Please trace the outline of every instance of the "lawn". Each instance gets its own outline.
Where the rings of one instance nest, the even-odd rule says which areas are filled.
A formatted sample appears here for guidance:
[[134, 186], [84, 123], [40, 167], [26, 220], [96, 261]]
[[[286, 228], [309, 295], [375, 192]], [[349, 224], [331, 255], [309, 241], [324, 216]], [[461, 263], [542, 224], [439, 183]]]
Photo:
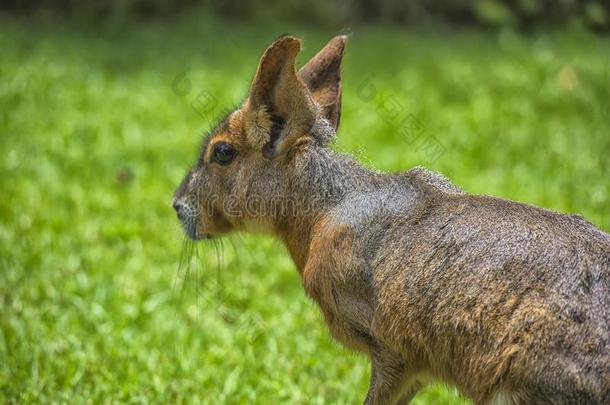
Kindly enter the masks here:
[[[304, 294], [297, 274], [283, 246], [267, 236], [235, 235], [217, 244], [187, 244], [169, 203], [175, 188], [196, 157], [202, 137], [218, 115], [242, 101], [261, 52], [279, 33], [290, 32], [305, 38], [302, 62], [335, 33], [278, 23], [252, 25], [195, 15], [166, 21], [141, 22], [125, 20], [85, 24], [53, 19], [0, 19], [0, 402], [48, 403], [151, 402], [354, 404], [365, 398], [369, 373], [367, 358], [342, 349], [329, 335], [317, 307]], [[583, 215], [606, 231], [610, 230], [610, 42], [575, 29], [525, 35], [508, 31], [405, 30], [370, 26], [354, 29], [345, 60], [342, 125], [335, 148], [353, 153], [364, 164], [395, 172], [419, 165], [441, 171], [468, 192], [491, 194]], [[452, 389], [431, 385], [416, 397], [417, 404], [467, 403]]]

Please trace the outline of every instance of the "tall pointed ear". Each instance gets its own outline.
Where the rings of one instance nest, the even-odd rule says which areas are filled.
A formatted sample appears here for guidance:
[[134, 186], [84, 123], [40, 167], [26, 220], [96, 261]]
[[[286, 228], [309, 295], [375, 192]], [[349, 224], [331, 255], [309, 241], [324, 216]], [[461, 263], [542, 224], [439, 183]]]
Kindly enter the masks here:
[[342, 94], [341, 83], [341, 64], [345, 47], [347, 40], [347, 36], [341, 35], [331, 39], [324, 48], [319, 51], [310, 61], [299, 70], [298, 75], [308, 88], [313, 98], [321, 109], [322, 113], [336, 130], [339, 124], [341, 109], [341, 98]]
[[273, 43], [265, 52], [261, 59], [256, 73], [251, 85], [249, 96], [244, 106], [245, 125], [245, 131], [249, 142], [252, 146], [261, 148], [265, 157], [272, 158], [288, 150], [300, 136], [307, 134], [313, 125], [317, 114], [317, 109], [304, 83], [298, 78], [295, 65], [295, 59], [301, 48], [301, 41], [295, 37], [285, 36]]

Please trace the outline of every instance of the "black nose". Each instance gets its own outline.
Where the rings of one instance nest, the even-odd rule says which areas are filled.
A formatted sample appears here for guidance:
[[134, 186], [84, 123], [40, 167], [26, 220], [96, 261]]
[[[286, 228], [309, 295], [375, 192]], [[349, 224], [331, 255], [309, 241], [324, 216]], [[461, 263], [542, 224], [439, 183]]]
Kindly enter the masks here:
[[179, 218], [180, 218], [181, 213], [183, 206], [183, 204], [178, 201], [174, 200], [172, 203], [172, 205], [176, 212]]

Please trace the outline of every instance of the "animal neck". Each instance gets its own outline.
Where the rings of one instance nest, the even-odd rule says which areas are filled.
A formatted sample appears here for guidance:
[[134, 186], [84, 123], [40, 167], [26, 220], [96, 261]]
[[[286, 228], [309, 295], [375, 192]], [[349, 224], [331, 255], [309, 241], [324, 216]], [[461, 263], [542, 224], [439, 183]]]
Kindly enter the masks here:
[[291, 209], [275, 218], [275, 228], [277, 236], [283, 241], [291, 256], [301, 274], [308, 259], [311, 238], [320, 224], [335, 206], [345, 200], [351, 194], [367, 187], [373, 187], [381, 175], [362, 166], [349, 156], [335, 152], [327, 148], [314, 146], [304, 151], [294, 158], [291, 174], [288, 178], [287, 186], [290, 203], [295, 205]]

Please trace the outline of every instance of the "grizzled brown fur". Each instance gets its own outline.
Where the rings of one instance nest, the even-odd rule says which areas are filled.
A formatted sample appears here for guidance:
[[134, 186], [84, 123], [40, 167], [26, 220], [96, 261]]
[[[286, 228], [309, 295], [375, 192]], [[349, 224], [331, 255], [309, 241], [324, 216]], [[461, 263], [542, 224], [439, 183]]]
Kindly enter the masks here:
[[174, 205], [187, 233], [195, 239], [216, 237], [232, 231], [261, 231], [275, 235], [285, 243], [298, 269], [306, 292], [319, 304], [332, 335], [346, 346], [369, 354], [372, 364], [371, 381], [366, 404], [407, 403], [420, 386], [432, 380], [454, 385], [477, 404], [573, 403], [578, 404], [610, 404], [610, 236], [578, 216], [561, 214], [517, 202], [465, 193], [440, 175], [417, 167], [405, 173], [387, 174], [365, 169], [351, 158], [328, 149], [339, 123], [341, 96], [340, 68], [346, 37], [336, 37], [298, 72], [294, 61], [300, 49], [300, 40], [286, 35], [271, 45], [265, 52], [254, 77], [248, 99], [213, 131], [204, 145], [200, 158], [175, 193]]

